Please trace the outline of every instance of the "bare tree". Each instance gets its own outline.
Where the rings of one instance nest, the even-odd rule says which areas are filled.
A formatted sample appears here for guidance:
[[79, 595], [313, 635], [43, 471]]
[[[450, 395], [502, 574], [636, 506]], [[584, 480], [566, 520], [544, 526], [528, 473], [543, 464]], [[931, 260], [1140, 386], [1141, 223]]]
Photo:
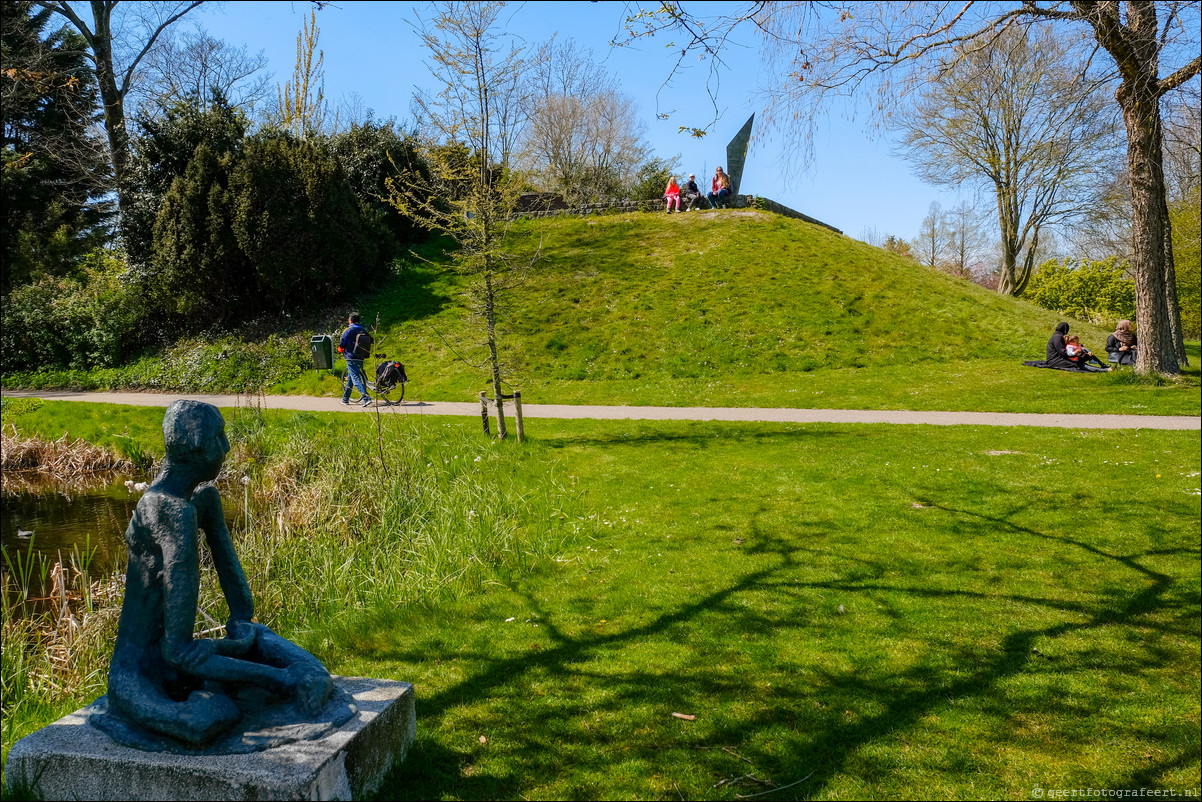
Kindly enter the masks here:
[[[1179, 324], [1174, 330], [1173, 318], [1178, 316], [1166, 210], [1160, 99], [1199, 74], [1202, 64], [1199, 52], [1199, 2], [1164, 0], [1042, 2], [1029, 0], [1017, 3], [935, 2], [883, 3], [752, 2], [721, 18], [703, 19], [685, 10], [678, 0], [663, 0], [651, 14], [656, 24], [649, 29], [683, 32], [678, 67], [691, 52], [718, 53], [734, 29], [747, 24], [762, 34], [766, 46], [767, 68], [779, 76], [767, 92], [765, 122], [789, 129], [802, 157], [806, 157], [817, 119], [833, 98], [850, 96], [876, 88], [878, 118], [887, 118], [910, 89], [938, 75], [968, 54], [988, 49], [1010, 28], [1045, 23], [1090, 35], [1117, 69], [1120, 84], [1115, 96], [1122, 112], [1127, 136], [1127, 158], [1131, 187], [1139, 353], [1136, 369], [1141, 372], [1178, 373], [1184, 356]], [[1097, 60], [1093, 51], [1083, 56], [1082, 71]], [[641, 13], [627, 17], [636, 26]], [[1162, 78], [1161, 59], [1168, 63]]]
[[237, 47], [211, 37], [203, 27], [196, 25], [194, 30], [163, 42], [161, 46], [150, 51], [145, 61], [145, 81], [137, 90], [139, 95], [148, 95], [163, 104], [194, 97], [206, 109], [214, 91], [220, 92], [230, 106], [251, 112], [266, 96], [272, 74], [264, 71], [268, 61], [261, 50], [252, 56], [245, 46]]
[[[431, 138], [426, 149], [429, 177], [400, 165], [400, 176], [388, 180], [391, 204], [429, 228], [450, 234], [459, 245], [453, 265], [471, 279], [466, 294], [469, 307], [482, 323], [486, 358], [498, 414], [498, 438], [506, 438], [503, 395], [507, 369], [501, 358], [498, 330], [505, 311], [505, 292], [519, 285], [538, 254], [519, 256], [505, 246], [522, 180], [505, 165], [519, 116], [511, 112], [520, 105], [521, 77], [539, 66], [540, 51], [531, 52], [501, 30], [502, 2], [449, 3], [439, 4], [430, 20], [419, 20], [415, 26], [430, 56], [430, 70], [440, 90], [436, 94], [418, 93], [414, 103]], [[449, 196], [439, 188], [449, 186], [455, 189]]]
[[1179, 91], [1165, 97], [1164, 105], [1166, 189], [1170, 202], [1177, 201], [1187, 196], [1202, 184], [1202, 84], [1196, 77], [1181, 87]]
[[94, 65], [103, 107], [103, 117], [118, 198], [118, 208], [124, 212], [129, 142], [125, 111], [125, 100], [132, 90], [139, 66], [169, 27], [204, 1], [136, 3], [113, 0], [93, 0], [88, 4], [92, 19], [90, 25], [67, 0], [37, 0], [36, 5], [49, 9], [67, 19], [83, 38], [88, 48], [88, 55]]
[[965, 200], [946, 213], [945, 219], [948, 235], [948, 258], [946, 264], [948, 272], [963, 278], [969, 279], [982, 270], [982, 252], [987, 244], [987, 239], [982, 230], [978, 213], [971, 203]]
[[297, 35], [296, 62], [291, 80], [278, 88], [277, 102], [273, 122], [300, 138], [306, 138], [321, 132], [325, 123], [326, 104], [324, 98], [324, 52], [318, 49], [320, 30], [316, 24], [315, 12], [311, 10], [309, 18], [303, 22], [302, 29]]
[[948, 228], [946, 217], [938, 202], [932, 202], [928, 210], [928, 214], [921, 223], [919, 233], [912, 244], [919, 262], [930, 267], [940, 267], [946, 260], [948, 247], [950, 243], [950, 232]]
[[650, 152], [644, 139], [645, 127], [638, 119], [637, 108], [631, 99], [618, 91], [615, 80], [593, 61], [592, 54], [569, 41], [551, 48], [547, 58], [535, 76], [526, 132], [523, 142], [523, 164], [573, 203], [583, 203], [616, 196], [635, 183], [635, 176]]
[[1041, 233], [1047, 228], [1079, 216], [1092, 207], [1092, 197], [1105, 179], [1106, 151], [1117, 144], [1116, 120], [1108, 119], [1103, 81], [1084, 81], [1069, 60], [1069, 49], [1051, 28], [1037, 33], [1018, 28], [1002, 32], [988, 49], [955, 52], [956, 59], [937, 80], [923, 85], [917, 101], [900, 113], [896, 124], [903, 136], [907, 155], [916, 163], [920, 178], [936, 184], [959, 186], [967, 182], [994, 194], [1002, 251], [999, 293], [1020, 295], [1031, 276]]
[[1073, 252], [1089, 260], [1104, 260], [1112, 256], [1129, 263], [1133, 252], [1133, 242], [1131, 225], [1132, 210], [1129, 180], [1124, 167], [1120, 161], [1118, 169], [1098, 188], [1084, 212], [1074, 220], [1072, 226], [1063, 232]]

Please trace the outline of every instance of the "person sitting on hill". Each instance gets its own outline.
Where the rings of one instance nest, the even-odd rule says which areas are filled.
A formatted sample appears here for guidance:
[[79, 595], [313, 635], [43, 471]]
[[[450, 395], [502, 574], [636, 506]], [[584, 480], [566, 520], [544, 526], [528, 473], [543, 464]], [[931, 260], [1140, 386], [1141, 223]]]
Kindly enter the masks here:
[[1065, 338], [1069, 331], [1069, 323], [1061, 322], [1056, 327], [1047, 345], [1046, 352], [1045, 366], [1058, 369], [1075, 370], [1080, 369], [1067, 355]]
[[1137, 339], [1130, 320], [1121, 320], [1116, 324], [1116, 329], [1107, 339], [1106, 347], [1109, 357], [1109, 361], [1124, 366], [1134, 366], [1137, 354]]
[[727, 208], [730, 194], [730, 183], [729, 178], [724, 172], [722, 167], [718, 166], [715, 171], [715, 175], [712, 181], [712, 192], [706, 197], [710, 204], [711, 208]]
[[670, 178], [664, 193], [667, 205], [666, 210], [668, 214], [672, 213], [674, 204], [676, 211], [681, 211], [680, 199], [681, 189], [675, 177]]
[[1080, 344], [1078, 336], [1069, 334], [1065, 338], [1065, 344], [1066, 356], [1080, 367], [1087, 369], [1097, 368], [1103, 370], [1110, 370], [1093, 353]]
[[687, 182], [682, 190], [685, 209], [690, 211], [700, 209], [702, 200], [702, 194], [697, 184], [695, 174], [690, 173]]

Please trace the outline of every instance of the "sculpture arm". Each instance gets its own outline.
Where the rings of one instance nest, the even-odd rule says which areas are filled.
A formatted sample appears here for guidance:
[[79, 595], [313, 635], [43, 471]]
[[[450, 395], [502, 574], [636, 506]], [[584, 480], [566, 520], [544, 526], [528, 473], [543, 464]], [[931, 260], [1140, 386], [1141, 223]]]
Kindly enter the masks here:
[[215, 651], [211, 641], [193, 639], [193, 633], [199, 595], [200, 569], [196, 538], [197, 528], [196, 513], [192, 506], [180, 500], [167, 497], [159, 497], [150, 522], [151, 535], [162, 553], [163, 630], [162, 653], [168, 662], [186, 670], [191, 670]]
[[230, 611], [230, 621], [251, 621], [254, 616], [253, 599], [239, 559], [234, 548], [223, 514], [219, 493], [215, 487], [209, 486], [197, 491], [193, 497], [193, 504], [197, 511], [199, 525], [204, 531], [222, 589]]

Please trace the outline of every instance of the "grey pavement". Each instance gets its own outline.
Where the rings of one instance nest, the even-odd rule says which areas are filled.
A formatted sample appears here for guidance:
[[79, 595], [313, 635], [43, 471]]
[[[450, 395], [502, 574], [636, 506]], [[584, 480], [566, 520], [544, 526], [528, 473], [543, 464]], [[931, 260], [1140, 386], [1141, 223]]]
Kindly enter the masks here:
[[[886, 410], [800, 409], [780, 408], [729, 408], [523, 404], [523, 417], [529, 418], [632, 420], [675, 420], [812, 423], [870, 423], [989, 426], [1024, 426], [1087, 429], [1149, 429], [1202, 431], [1202, 416], [1184, 416], [962, 412]], [[274, 409], [360, 413], [378, 410], [383, 414], [480, 417], [479, 402], [459, 402], [408, 400], [398, 405], [379, 404], [373, 407], [343, 406], [338, 398], [327, 397], [261, 395], [226, 395], [52, 391], [3, 391], [3, 396], [144, 406], [166, 406], [173, 400], [184, 398], [207, 402], [220, 407], [255, 406]]]

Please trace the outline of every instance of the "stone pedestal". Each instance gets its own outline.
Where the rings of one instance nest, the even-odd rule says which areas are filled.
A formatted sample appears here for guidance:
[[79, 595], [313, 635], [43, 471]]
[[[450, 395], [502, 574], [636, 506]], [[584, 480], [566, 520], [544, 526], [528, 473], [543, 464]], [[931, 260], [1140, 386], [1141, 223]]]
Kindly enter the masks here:
[[214, 755], [140, 751], [121, 745], [87, 722], [95, 705], [73, 713], [19, 741], [10, 751], [5, 768], [5, 780], [9, 790], [27, 792], [44, 799], [135, 800], [328, 800], [357, 798], [376, 791], [389, 769], [403, 758], [416, 736], [414, 688], [409, 683], [366, 678], [335, 677], [336, 686], [352, 696], [358, 712], [349, 722], [319, 739], [295, 742], [254, 753]]

